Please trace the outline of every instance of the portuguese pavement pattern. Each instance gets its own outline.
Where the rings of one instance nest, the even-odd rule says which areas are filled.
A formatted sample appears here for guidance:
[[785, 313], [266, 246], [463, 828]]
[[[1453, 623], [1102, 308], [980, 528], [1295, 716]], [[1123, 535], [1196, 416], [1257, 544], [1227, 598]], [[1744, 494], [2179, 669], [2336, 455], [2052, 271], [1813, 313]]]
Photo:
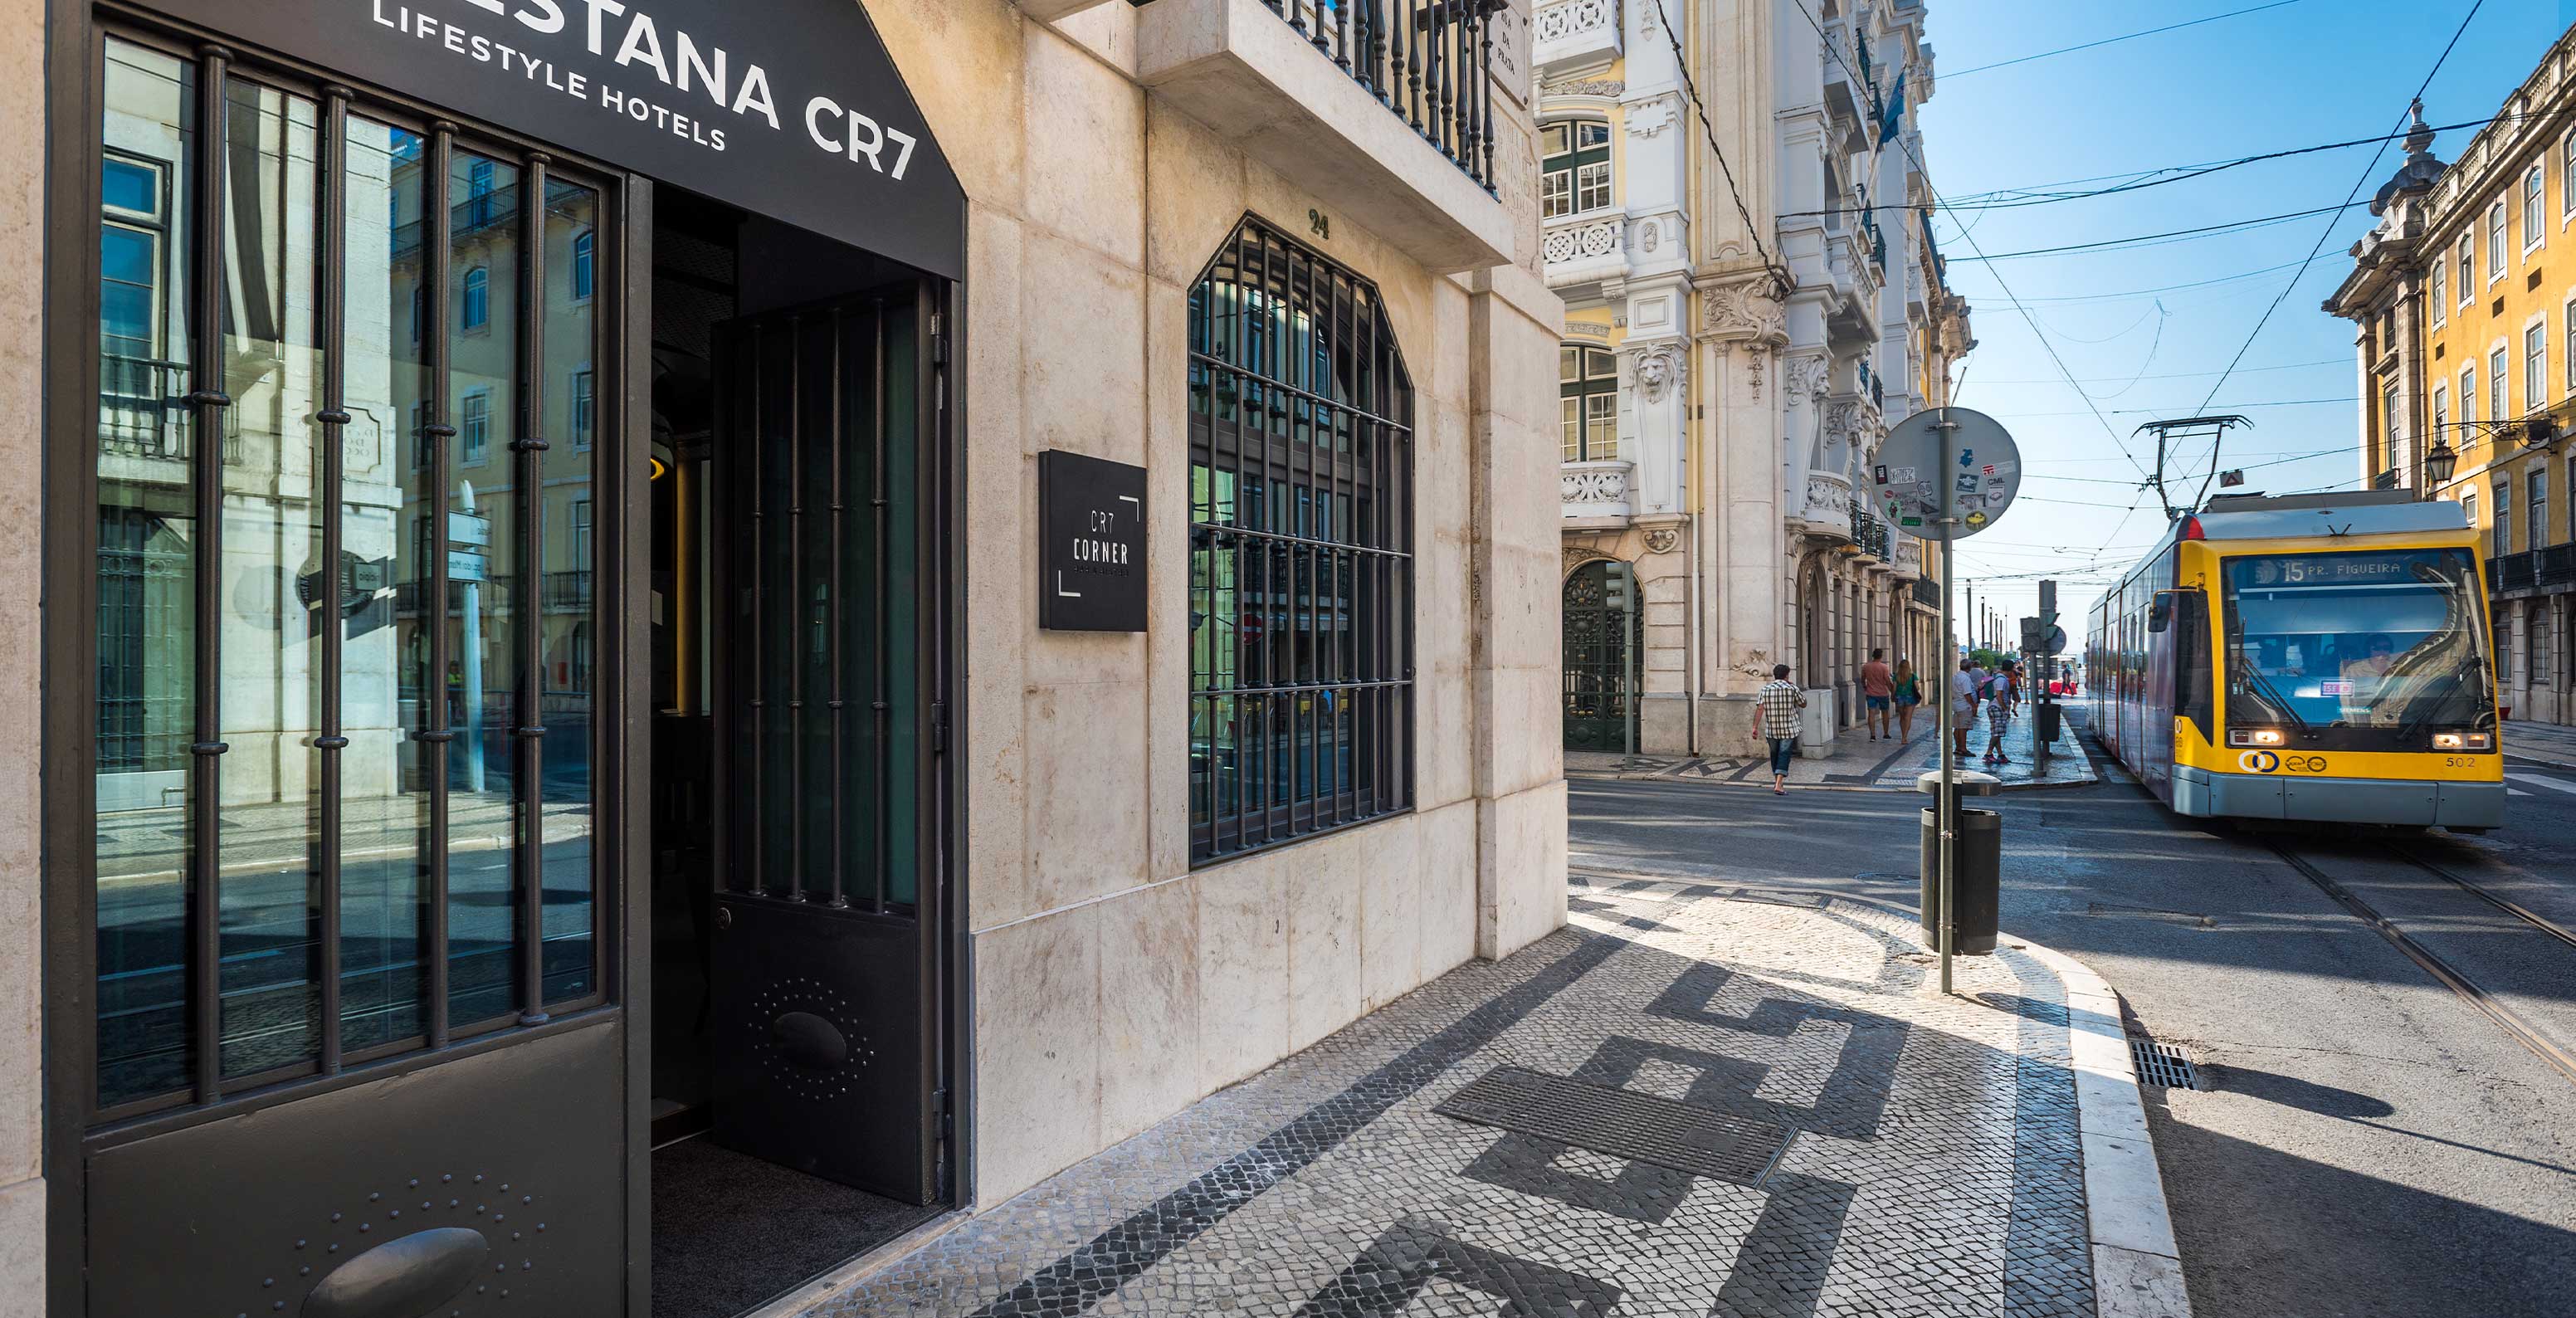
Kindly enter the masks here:
[[1244, 1314], [1296, 1318], [1992, 1315], [2091, 1318], [2095, 1308], [2063, 990], [2041, 963], [2014, 949], [1958, 961], [1958, 998], [1928, 991], [1936, 972], [1908, 918], [1833, 898], [1788, 902], [1711, 884], [1575, 879], [1572, 926], [1500, 963], [1472, 963], [1271, 1069], [976, 1217], [811, 1309], [817, 1315], [1072, 1316]]

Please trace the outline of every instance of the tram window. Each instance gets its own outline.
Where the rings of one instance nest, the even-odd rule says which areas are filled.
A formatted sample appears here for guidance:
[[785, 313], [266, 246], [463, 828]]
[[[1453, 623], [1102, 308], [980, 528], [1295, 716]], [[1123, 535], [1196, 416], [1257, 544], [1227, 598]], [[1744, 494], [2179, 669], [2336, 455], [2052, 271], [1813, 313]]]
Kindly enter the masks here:
[[2468, 553], [2458, 550], [2268, 556], [2230, 560], [2225, 571], [2231, 725], [2287, 722], [2310, 728], [2392, 728], [2426, 722], [2476, 724], [2482, 713], [2484, 656], [2475, 573]]

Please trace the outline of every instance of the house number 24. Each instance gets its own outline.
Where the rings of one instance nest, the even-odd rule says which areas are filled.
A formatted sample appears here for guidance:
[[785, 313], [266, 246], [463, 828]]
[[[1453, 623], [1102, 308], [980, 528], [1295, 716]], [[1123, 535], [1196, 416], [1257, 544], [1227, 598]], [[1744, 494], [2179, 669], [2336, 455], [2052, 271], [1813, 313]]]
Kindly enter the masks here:
[[1320, 238], [1330, 241], [1330, 219], [1318, 209], [1310, 209], [1308, 217], [1310, 226], [1310, 232]]

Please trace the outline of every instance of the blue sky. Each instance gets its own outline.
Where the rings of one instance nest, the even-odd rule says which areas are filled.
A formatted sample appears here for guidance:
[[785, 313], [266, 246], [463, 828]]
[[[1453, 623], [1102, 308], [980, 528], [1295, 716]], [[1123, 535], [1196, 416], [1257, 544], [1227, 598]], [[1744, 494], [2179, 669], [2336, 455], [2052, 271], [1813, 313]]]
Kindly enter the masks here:
[[[2223, 235], [2127, 250], [1981, 262], [1973, 258], [2247, 220], [2340, 204], [2375, 149], [2365, 146], [2258, 164], [2125, 195], [1944, 216], [1935, 224], [1955, 289], [1969, 296], [1977, 348], [1957, 371], [1959, 404], [2000, 418], [2017, 436], [2028, 472], [2021, 499], [1995, 527], [1963, 545], [1958, 576], [2017, 617], [2035, 608], [2037, 572], [2057, 572], [2068, 633], [2080, 638], [2089, 601], [2163, 532], [2162, 513], [2120, 445], [2142, 421], [2196, 415], [2223, 370], [2332, 219], [2332, 236], [2206, 411], [2244, 413], [2256, 426], [2229, 435], [2227, 466], [2249, 466], [2247, 488], [2282, 492], [2359, 484], [2353, 326], [2318, 309], [2351, 267], [2347, 249], [2373, 222], [2365, 207]], [[1927, 27], [1941, 77], [1921, 116], [1927, 163], [1944, 200], [2094, 178], [2098, 188], [2139, 172], [2390, 133], [2472, 0], [2310, 0], [2091, 50], [1974, 73], [1972, 67], [2260, 4], [2264, 0], [2178, 0], [2117, 4], [2032, 0], [1932, 0]], [[2427, 120], [2438, 126], [2491, 116], [2571, 18], [2559, 0], [2487, 0], [2425, 95]], [[2106, 433], [2001, 288], [2008, 284], [2110, 424]], [[2181, 455], [2192, 479], [2175, 491], [2187, 503], [2208, 469], [2204, 450]], [[2392, 142], [2360, 195], [2365, 202], [2404, 157]], [[2442, 133], [2433, 153], [2448, 162], [2475, 129]], [[2130, 444], [2138, 463], [2152, 465], [2152, 441]]]

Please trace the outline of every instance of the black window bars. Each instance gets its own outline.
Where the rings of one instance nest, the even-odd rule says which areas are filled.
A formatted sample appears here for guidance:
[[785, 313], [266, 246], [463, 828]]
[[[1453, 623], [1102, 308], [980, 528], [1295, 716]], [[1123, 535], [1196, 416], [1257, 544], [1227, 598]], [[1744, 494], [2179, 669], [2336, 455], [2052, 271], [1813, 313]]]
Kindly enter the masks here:
[[1190, 399], [1191, 855], [1197, 864], [1410, 809], [1413, 799], [1412, 385], [1375, 287], [1256, 218], [1246, 218], [1190, 294]]
[[1491, 194], [1495, 189], [1495, 137], [1491, 79], [1492, 43], [1491, 15], [1505, 6], [1500, 0], [1263, 0], [1266, 5]]
[[[358, 102], [359, 92], [246, 70], [224, 46], [164, 47], [110, 39], [105, 135], [165, 139], [183, 226], [156, 275], [170, 312], [167, 386], [101, 365], [97, 692], [100, 778], [130, 776], [96, 801], [98, 1044], [91, 1112], [106, 1121], [304, 1080], [603, 1003], [607, 964], [591, 786], [599, 719], [555, 732], [571, 763], [546, 783], [548, 631], [532, 607], [563, 534], [547, 532], [546, 486], [593, 477], [546, 470], [547, 379], [567, 356], [599, 360], [596, 320], [548, 341], [548, 250], [601, 223], [606, 185], [555, 178], [547, 154], [487, 147], [544, 206], [484, 198], [483, 225], [506, 232], [488, 298], [511, 290], [515, 347], [496, 364], [511, 394], [509, 455], [486, 471], [491, 550], [516, 550], [482, 586], [496, 625], [518, 628], [488, 648], [504, 667], [491, 687], [506, 808], [485, 830], [500, 841], [480, 867], [505, 874], [477, 921], [498, 980], [462, 1019], [451, 1008], [450, 778], [459, 730], [447, 685], [458, 588], [480, 573], [451, 567], [450, 535], [408, 530], [448, 522], [455, 465], [451, 168], [462, 129]], [[580, 913], [552, 921], [573, 943], [549, 956], [546, 870], [551, 866]], [[132, 731], [178, 718], [185, 750], [164, 765]], [[150, 412], [187, 431], [138, 445], [131, 420], [148, 383]], [[418, 349], [392, 328], [415, 314], [398, 285], [425, 290]], [[364, 858], [370, 843], [399, 835], [403, 859]], [[428, 442], [425, 467], [412, 474], [412, 418]], [[384, 891], [351, 901], [352, 866]], [[427, 224], [394, 233], [406, 197]], [[187, 433], [226, 436], [221, 446], [187, 444]]]

